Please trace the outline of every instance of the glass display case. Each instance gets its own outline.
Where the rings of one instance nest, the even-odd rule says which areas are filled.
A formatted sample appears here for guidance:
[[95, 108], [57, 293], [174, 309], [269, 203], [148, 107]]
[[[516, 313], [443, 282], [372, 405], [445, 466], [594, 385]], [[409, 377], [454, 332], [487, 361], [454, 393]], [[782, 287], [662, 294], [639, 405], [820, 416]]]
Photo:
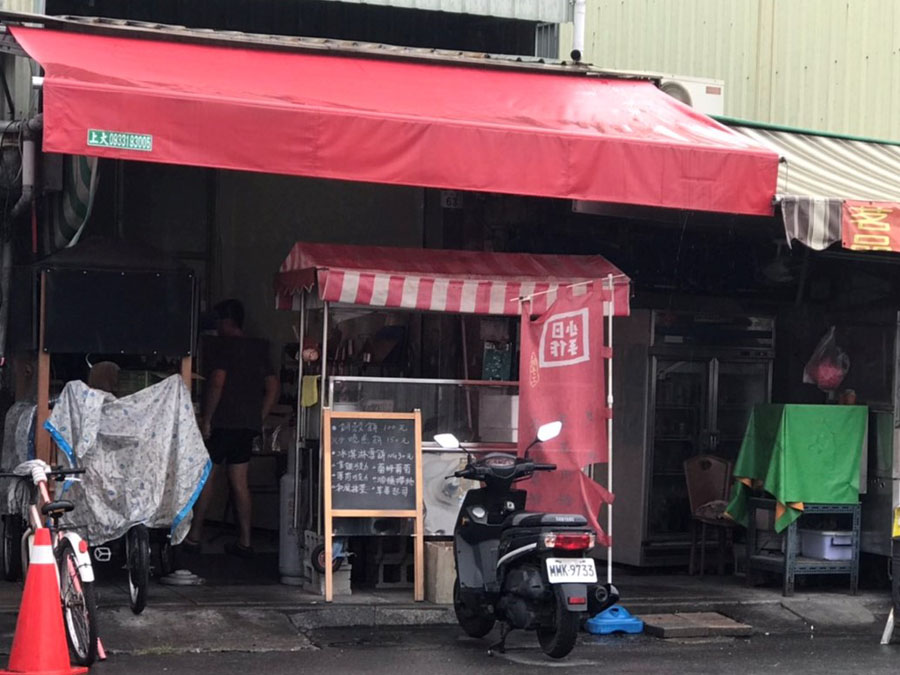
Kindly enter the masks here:
[[732, 461], [736, 460], [753, 405], [769, 401], [769, 379], [770, 365], [768, 361], [730, 360], [726, 354], [722, 358], [690, 359], [654, 358], [654, 393], [651, 477], [648, 532], [651, 538], [683, 538], [690, 530], [690, 511], [683, 466], [685, 460], [698, 454], [711, 454]]
[[331, 408], [338, 411], [404, 412], [420, 409], [422, 413], [423, 443], [427, 446], [436, 433], [453, 433], [462, 443], [472, 445], [514, 444], [517, 440], [518, 412], [518, 383], [501, 381], [458, 380], [342, 376], [334, 376], [329, 378], [327, 399]]
[[651, 534], [660, 535], [686, 531], [689, 524], [687, 498], [684, 482], [683, 462], [688, 458], [701, 452], [704, 436], [709, 437], [709, 363], [701, 361], [659, 359], [655, 364], [655, 398], [653, 440], [653, 460], [651, 472], [650, 507]]
[[[374, 377], [336, 375], [329, 378], [326, 401], [334, 411], [405, 412], [420, 409], [422, 415], [423, 481], [423, 499], [425, 507], [425, 530], [427, 536], [450, 536], [465, 492], [478, 483], [452, 477], [453, 472], [466, 463], [465, 451], [444, 451], [432, 440], [436, 433], [453, 433], [468, 452], [501, 451], [516, 453], [518, 417], [518, 382]], [[405, 534], [408, 523], [398, 519], [357, 519], [336, 520], [336, 530], [342, 534], [371, 535], [388, 535]]]

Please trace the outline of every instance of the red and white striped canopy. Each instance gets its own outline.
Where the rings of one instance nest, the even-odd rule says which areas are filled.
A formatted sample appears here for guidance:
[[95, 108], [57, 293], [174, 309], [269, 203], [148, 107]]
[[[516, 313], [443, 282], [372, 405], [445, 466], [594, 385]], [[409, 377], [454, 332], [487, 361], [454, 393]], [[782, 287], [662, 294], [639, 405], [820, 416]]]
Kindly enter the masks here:
[[357, 305], [439, 312], [493, 315], [519, 315], [520, 298], [532, 297], [532, 313], [540, 314], [555, 301], [559, 289], [576, 284], [572, 293], [585, 294], [593, 282], [608, 283], [607, 278], [613, 277], [616, 315], [627, 315], [629, 311], [629, 279], [602, 256], [541, 255], [468, 251], [316, 244], [296, 243], [276, 277], [277, 306], [281, 309], [299, 309], [299, 295], [317, 286], [319, 297], [325, 301]]

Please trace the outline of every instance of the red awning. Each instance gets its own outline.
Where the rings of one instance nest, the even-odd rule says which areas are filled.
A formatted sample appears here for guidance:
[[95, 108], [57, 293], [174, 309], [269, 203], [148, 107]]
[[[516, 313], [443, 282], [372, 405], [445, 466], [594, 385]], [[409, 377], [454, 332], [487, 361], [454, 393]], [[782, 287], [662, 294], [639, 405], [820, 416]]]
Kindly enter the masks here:
[[602, 256], [540, 255], [467, 251], [296, 243], [276, 277], [277, 306], [282, 309], [299, 309], [299, 295], [317, 284], [319, 298], [328, 301], [359, 305], [412, 309], [426, 311], [503, 315], [519, 315], [520, 309], [519, 298], [533, 296], [533, 312], [542, 313], [555, 300], [560, 287], [579, 283], [573, 290], [576, 295], [585, 293], [596, 280], [605, 283], [609, 276], [613, 276], [616, 315], [627, 315], [629, 311], [629, 279]]
[[778, 168], [778, 156], [664, 94], [648, 81], [605, 79], [586, 75], [517, 71], [291, 51], [266, 50], [115, 37], [12, 26], [11, 31], [23, 49], [44, 67], [44, 149], [53, 152], [317, 177], [762, 215], [771, 215]]

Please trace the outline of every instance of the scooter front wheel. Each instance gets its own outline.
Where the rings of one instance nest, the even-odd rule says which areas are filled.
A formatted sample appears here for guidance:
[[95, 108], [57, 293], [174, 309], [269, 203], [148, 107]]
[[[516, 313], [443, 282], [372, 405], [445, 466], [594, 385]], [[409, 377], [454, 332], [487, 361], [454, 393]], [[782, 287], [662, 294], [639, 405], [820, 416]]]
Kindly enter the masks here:
[[552, 658], [562, 658], [568, 655], [575, 646], [580, 622], [580, 613], [569, 611], [562, 593], [555, 591], [554, 595], [555, 607], [552, 616], [552, 625], [538, 628], [537, 633], [538, 641], [544, 653]]
[[490, 633], [494, 626], [495, 622], [494, 618], [480, 614], [466, 606], [461, 600], [460, 595], [460, 586], [458, 577], [454, 583], [453, 596], [453, 601], [454, 609], [458, 623], [465, 633], [471, 637], [476, 638], [481, 638]]

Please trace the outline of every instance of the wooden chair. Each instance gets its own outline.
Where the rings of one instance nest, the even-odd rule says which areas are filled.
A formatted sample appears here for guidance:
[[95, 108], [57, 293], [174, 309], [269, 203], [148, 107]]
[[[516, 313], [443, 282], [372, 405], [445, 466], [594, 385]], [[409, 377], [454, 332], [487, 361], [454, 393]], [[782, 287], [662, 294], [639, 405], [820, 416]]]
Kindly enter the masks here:
[[732, 520], [723, 517], [724, 506], [730, 495], [732, 464], [727, 460], [709, 455], [699, 455], [684, 461], [684, 468], [691, 513], [691, 543], [689, 565], [689, 574], [695, 574], [695, 565], [698, 527], [700, 531], [700, 575], [704, 575], [707, 537], [707, 527], [715, 528], [718, 536], [718, 574], [724, 574], [725, 553], [735, 524]]

